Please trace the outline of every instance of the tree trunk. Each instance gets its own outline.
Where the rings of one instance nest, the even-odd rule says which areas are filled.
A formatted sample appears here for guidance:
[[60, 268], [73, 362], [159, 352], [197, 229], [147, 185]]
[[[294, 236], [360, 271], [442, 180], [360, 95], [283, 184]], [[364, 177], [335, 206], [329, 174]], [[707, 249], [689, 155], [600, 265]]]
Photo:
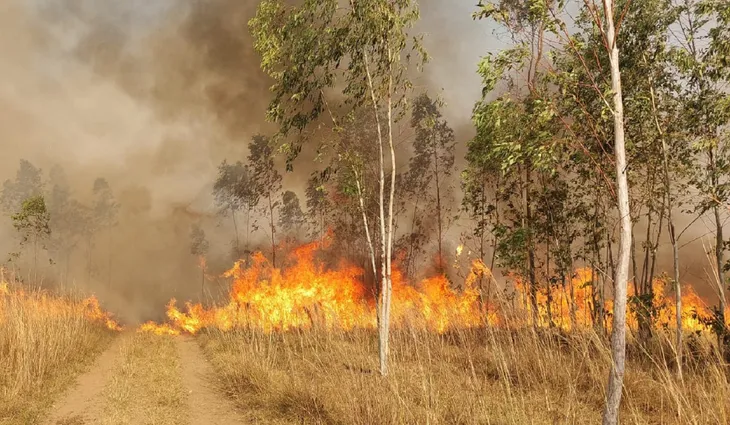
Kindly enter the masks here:
[[357, 171], [355, 171], [356, 186], [357, 190], [359, 203], [363, 221], [366, 238], [368, 246], [370, 260], [373, 273], [374, 276], [377, 276], [376, 259], [374, 248], [371, 236], [365, 207], [364, 200], [361, 183]]
[[[389, 73], [389, 79], [387, 101], [388, 135], [391, 164], [391, 176], [388, 215], [387, 250], [386, 263], [386, 285], [384, 293], [385, 297], [384, 308], [385, 357], [387, 360], [389, 335], [390, 313], [392, 292], [392, 258], [394, 214], [393, 211], [394, 205], [396, 174], [396, 163], [395, 150], [393, 136], [393, 118], [392, 114], [393, 110], [392, 105], [393, 85], [392, 68]], [[387, 362], [381, 364], [381, 370], [387, 375]], [[389, 61], [391, 65], [393, 60], [391, 52], [389, 51]]]
[[438, 272], [443, 274], [444, 268], [444, 263], [442, 247], [443, 239], [443, 226], [441, 202], [440, 189], [440, 181], [438, 157], [438, 153], [434, 143], [434, 171], [436, 191], [437, 211], [438, 240]]
[[372, 102], [373, 110], [375, 116], [379, 154], [379, 214], [381, 267], [381, 285], [378, 310], [378, 328], [379, 360], [380, 372], [382, 376], [387, 375], [388, 371], [387, 357], [389, 352], [388, 343], [389, 330], [388, 327], [388, 319], [390, 294], [389, 275], [387, 256], [385, 212], [385, 181], [383, 137], [378, 104], [369, 65], [369, 56], [367, 51], [363, 51], [363, 56], [369, 90]]
[[231, 214], [234, 227], [235, 239], [235, 260], [239, 260], [240, 258], [240, 247], [239, 234], [237, 222], [236, 217], [236, 211], [232, 206], [231, 209]]
[[530, 193], [531, 179], [531, 163], [528, 161], [525, 172], [525, 186], [523, 195], [524, 199], [525, 218], [523, 222], [523, 226], [527, 233], [527, 262], [529, 285], [530, 285], [529, 292], [530, 303], [532, 312], [532, 318], [533, 326], [536, 327], [539, 325], [539, 319], [537, 299], [537, 284], [535, 272], [535, 267], [534, 250], [532, 236], [531, 222], [532, 218]]
[[625, 367], [626, 325], [626, 312], [627, 290], [631, 244], [631, 221], [629, 201], [629, 192], [627, 175], [628, 169], [625, 146], [623, 108], [619, 55], [614, 20], [613, 0], [604, 0], [604, 13], [607, 29], [607, 44], [610, 49], [610, 61], [614, 114], [614, 134], [617, 184], [618, 208], [621, 222], [620, 231], [619, 254], [614, 280], [614, 308], [611, 344], [612, 364], [609, 376], [606, 403], [603, 415], [603, 425], [617, 425], [618, 423]]
[[268, 199], [270, 218], [270, 226], [272, 249], [272, 267], [276, 268], [276, 231], [274, 219], [274, 209], [271, 196], [271, 191], [268, 195]]

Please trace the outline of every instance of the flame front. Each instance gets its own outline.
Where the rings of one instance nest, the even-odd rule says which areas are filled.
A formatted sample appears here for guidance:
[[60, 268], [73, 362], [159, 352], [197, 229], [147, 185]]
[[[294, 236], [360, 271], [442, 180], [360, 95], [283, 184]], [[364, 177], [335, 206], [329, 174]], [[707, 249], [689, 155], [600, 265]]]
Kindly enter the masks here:
[[3, 302], [15, 302], [25, 306], [26, 314], [35, 314], [45, 316], [81, 316], [91, 322], [100, 324], [113, 331], [122, 331], [122, 326], [114, 320], [112, 315], [101, 308], [98, 299], [94, 296], [79, 301], [52, 295], [44, 291], [27, 292], [20, 288], [10, 286], [4, 278], [5, 271], [0, 267], [0, 302], [0, 320], [2, 324]]
[[[222, 276], [233, 280], [227, 304], [206, 309], [202, 304], [185, 303], [184, 311], [178, 308], [176, 300], [172, 299], [167, 306], [168, 322], [163, 324], [147, 322], [138, 331], [159, 334], [194, 334], [206, 326], [226, 330], [239, 327], [260, 329], [266, 332], [316, 328], [350, 330], [356, 328], [375, 328], [377, 324], [376, 294], [363, 283], [361, 268], [342, 262], [336, 268], [328, 268], [315, 257], [321, 244], [314, 242], [293, 249], [283, 269], [274, 268], [262, 253], [253, 254], [248, 267], [241, 260]], [[532, 314], [525, 314], [515, 322], [512, 314], [507, 314], [507, 308], [530, 312], [529, 289], [519, 278], [511, 278], [519, 305], [507, 302], [501, 292], [495, 291], [496, 300], [483, 300], [476, 284], [479, 279], [494, 279], [489, 268], [475, 259], [460, 291], [455, 289], [445, 275], [438, 274], [415, 283], [409, 282], [394, 264], [392, 274], [392, 293], [391, 322], [393, 326], [415, 326], [441, 333], [454, 329], [505, 324], [508, 315], [512, 324], [528, 324]], [[562, 284], [552, 286], [549, 292], [544, 284], [536, 291], [539, 326], [553, 326], [567, 330], [592, 327], [599, 319], [595, 314], [597, 298], [591, 269], [579, 269]], [[711, 317], [711, 311], [690, 286], [683, 286], [682, 320], [684, 328], [691, 331], [707, 330], [701, 319]], [[675, 326], [675, 307], [671, 297], [666, 296], [666, 280], [654, 279], [655, 324], [670, 328]], [[604, 303], [605, 325], [610, 326], [613, 302], [607, 299]], [[628, 312], [627, 319], [630, 326], [637, 326], [635, 314]]]
[[[215, 327], [226, 330], [236, 327], [255, 327], [267, 332], [312, 327], [349, 330], [356, 328], [373, 328], [377, 326], [375, 294], [367, 290], [362, 281], [363, 269], [342, 262], [337, 268], [326, 268], [322, 262], [314, 259], [320, 244], [316, 242], [294, 248], [289, 259], [290, 266], [283, 269], [273, 267], [261, 252], [253, 254], [250, 267], [245, 267], [241, 261], [223, 275], [233, 280], [229, 301], [225, 306], [208, 309], [199, 304], [186, 303], [185, 313], [179, 310], [174, 299], [167, 306], [168, 324], [145, 323], [139, 331], [162, 334], [176, 331], [194, 334], [204, 327]], [[445, 276], [437, 276], [424, 280], [414, 287], [407, 282], [395, 266], [392, 273], [393, 299], [391, 322], [396, 326], [408, 323], [416, 323], [438, 332], [444, 332], [450, 327], [476, 326], [483, 322], [478, 302], [478, 292], [472, 288], [459, 292], [454, 291]]]

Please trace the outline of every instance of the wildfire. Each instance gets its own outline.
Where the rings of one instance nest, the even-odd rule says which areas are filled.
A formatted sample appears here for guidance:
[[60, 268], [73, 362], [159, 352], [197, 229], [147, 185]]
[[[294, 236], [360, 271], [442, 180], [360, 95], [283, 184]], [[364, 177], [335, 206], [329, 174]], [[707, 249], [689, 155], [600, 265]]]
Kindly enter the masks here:
[[21, 289], [12, 288], [7, 281], [1, 280], [0, 285], [0, 322], [4, 321], [2, 316], [4, 303], [18, 303], [24, 305], [29, 315], [49, 316], [81, 316], [90, 322], [99, 323], [113, 331], [121, 331], [122, 327], [113, 319], [111, 314], [102, 310], [96, 297], [92, 296], [81, 301], [76, 301], [61, 297], [51, 295], [43, 291], [29, 293]]
[[109, 329], [115, 331], [120, 331], [124, 329], [112, 317], [110, 313], [103, 311], [100, 307], [98, 299], [94, 296], [91, 296], [83, 301], [82, 304], [85, 308], [86, 317], [92, 321], [97, 321], [102, 323]]
[[[312, 328], [350, 330], [356, 328], [376, 328], [377, 322], [375, 290], [367, 287], [362, 280], [363, 272], [361, 268], [341, 262], [338, 267], [328, 268], [316, 257], [322, 244], [315, 242], [292, 249], [284, 268], [274, 268], [262, 253], [253, 253], [249, 267], [240, 261], [222, 276], [232, 279], [228, 302], [223, 305], [209, 308], [187, 302], [181, 310], [173, 298], [167, 305], [167, 324], [149, 322], [139, 327], [138, 332], [176, 335], [182, 333], [194, 334], [204, 327], [218, 328], [224, 331], [239, 327], [260, 329], [267, 332]], [[461, 288], [456, 289], [446, 276], [438, 274], [415, 283], [409, 282], [394, 264], [392, 274], [392, 293], [391, 322], [393, 326], [415, 326], [441, 333], [450, 329], [476, 327], [484, 324], [497, 325], [506, 323], [507, 309], [526, 311], [522, 316], [523, 324], [531, 323], [531, 298], [528, 286], [519, 279], [511, 277], [517, 296], [511, 305], [497, 290], [497, 300], [485, 300], [477, 287], [477, 280], [494, 279], [488, 267], [476, 259]], [[549, 289], [541, 284], [536, 292], [538, 326], [553, 326], [567, 330], [593, 327], [599, 320], [595, 307], [602, 297], [594, 284], [591, 268], [582, 268]], [[683, 287], [682, 320], [684, 329], [691, 331], [705, 330], [706, 326], [701, 319], [712, 316], [710, 310], [690, 286]], [[654, 279], [655, 324], [671, 328], [675, 326], [675, 304], [667, 294], [666, 280]], [[603, 323], [609, 327], [613, 304], [610, 299], [603, 301]], [[636, 327], [636, 314], [630, 311], [627, 316], [628, 325]]]
[[[591, 316], [594, 312], [593, 305], [600, 302], [600, 296], [593, 283], [594, 279], [590, 268], [581, 268], [576, 271], [571, 279], [566, 279], [565, 285], [552, 286], [549, 293], [545, 286], [541, 285], [536, 294], [538, 309], [538, 321], [540, 326], [549, 326], [552, 317], [552, 325], [569, 331], [573, 325], [580, 327], [592, 327], [600, 318]], [[707, 321], [712, 315], [712, 311], [690, 285], [682, 285], [682, 304], [681, 313], [683, 329], [691, 332], [708, 330], [703, 320]], [[652, 284], [653, 299], [652, 304], [655, 309], [653, 320], [657, 326], [676, 329], [676, 305], [673, 297], [667, 295], [669, 283], [666, 278], [655, 278]], [[515, 285], [521, 305], [529, 313], [532, 309], [528, 286], [519, 279], [515, 278]], [[630, 327], [637, 328], [638, 322], [636, 314], [629, 309], [627, 313], [627, 322]], [[607, 318], [613, 315], [613, 301], [609, 299], [604, 301], [604, 316]], [[724, 313], [730, 327], [730, 308]], [[634, 296], [633, 285], [629, 289], [629, 297]], [[610, 329], [611, 322], [607, 320], [605, 324]]]
[[[185, 313], [178, 309], [174, 298], [167, 306], [168, 324], [158, 325], [147, 323], [139, 331], [157, 333], [169, 333], [173, 330], [194, 334], [204, 327], [214, 327], [225, 330], [235, 327], [253, 327], [269, 331], [318, 327], [328, 329], [374, 328], [377, 324], [375, 295], [362, 283], [363, 269], [343, 263], [333, 269], [326, 268], [322, 262], [314, 259], [320, 244], [315, 242], [293, 249], [289, 259], [290, 266], [283, 269], [273, 268], [262, 253], [254, 253], [249, 268], [239, 262], [223, 276], [233, 279], [229, 302], [225, 306], [208, 309], [199, 304], [186, 303]], [[392, 275], [393, 289], [391, 322], [395, 327], [406, 323], [421, 325], [438, 332], [444, 332], [450, 327], [477, 326], [483, 322], [478, 302], [479, 293], [469, 285], [461, 291], [454, 291], [445, 275], [425, 279], [416, 286], [410, 285], [395, 266]]]

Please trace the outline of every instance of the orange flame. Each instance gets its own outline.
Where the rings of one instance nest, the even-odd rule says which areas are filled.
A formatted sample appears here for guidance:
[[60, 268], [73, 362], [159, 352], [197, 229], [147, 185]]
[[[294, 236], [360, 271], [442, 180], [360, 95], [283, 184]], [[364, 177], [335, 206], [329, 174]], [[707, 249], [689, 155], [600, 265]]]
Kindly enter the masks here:
[[[81, 316], [90, 322], [101, 324], [111, 331], [121, 331], [122, 327], [113, 318], [111, 314], [101, 309], [98, 299], [94, 295], [79, 302], [65, 298], [52, 295], [44, 291], [33, 292], [29, 293], [19, 288], [10, 287], [9, 283], [4, 280], [0, 282], [0, 301], [4, 301], [21, 303], [26, 306], [28, 314], [42, 316], [72, 316], [76, 315]], [[0, 322], [2, 322], [3, 304], [4, 303], [0, 302]]]
[[[227, 304], [210, 308], [186, 302], [184, 310], [179, 309], [174, 298], [167, 305], [168, 324], [145, 323], [138, 331], [159, 334], [196, 333], [206, 326], [226, 331], [237, 327], [256, 328], [266, 332], [314, 328], [350, 330], [356, 328], [371, 329], [377, 327], [376, 296], [362, 281], [363, 272], [361, 268], [342, 262], [335, 268], [328, 268], [315, 257], [322, 243], [314, 242], [293, 249], [284, 269], [274, 268], [262, 253], [253, 254], [248, 268], [240, 261], [222, 276], [233, 279]], [[494, 279], [488, 267], [475, 259], [461, 289], [456, 290], [446, 276], [438, 274], [412, 285], [395, 265], [392, 271], [392, 293], [391, 322], [393, 326], [415, 326], [440, 333], [453, 329], [505, 324], [507, 311], [505, 299], [482, 303], [481, 295], [475, 284], [479, 278]], [[551, 286], [549, 295], [545, 284], [537, 290], [538, 326], [552, 325], [568, 331], [574, 327], [591, 328], [599, 318], [593, 317], [598, 294], [590, 268], [581, 268], [560, 284]], [[705, 330], [706, 326], [696, 317], [711, 317], [710, 310], [691, 288], [683, 286], [682, 327], [691, 331]], [[659, 326], [674, 327], [674, 302], [666, 294], [666, 280], [656, 279], [654, 283], [654, 304], [657, 308], [655, 321]], [[521, 309], [523, 325], [529, 323], [531, 306], [528, 288], [519, 278], [511, 277]], [[610, 299], [604, 301], [605, 318], [612, 314], [613, 304]], [[636, 326], [637, 322], [634, 312], [627, 313], [628, 326]], [[725, 316], [730, 319], [730, 311]]]
[[[316, 260], [315, 255], [320, 246], [319, 241], [294, 248], [291, 255], [292, 265], [285, 269], [273, 268], [263, 254], [255, 252], [247, 269], [240, 261], [223, 276], [233, 279], [229, 304], [208, 310], [199, 304], [186, 303], [185, 313], [179, 310], [174, 299], [167, 306], [168, 325], [145, 324], [139, 331], [158, 333], [169, 333], [167, 326], [193, 335], [203, 327], [215, 327], [226, 330], [236, 327], [253, 327], [271, 331], [318, 327], [329, 329], [373, 328], [377, 325], [375, 297], [367, 291], [361, 279], [363, 269], [342, 262], [336, 269], [327, 269], [322, 262]], [[424, 280], [416, 287], [408, 284], [399, 270], [394, 266], [392, 274], [393, 298], [391, 322], [395, 325], [416, 324], [442, 333], [450, 327], [476, 326], [482, 323], [482, 316], [477, 302], [479, 293], [470, 286], [459, 292], [454, 290], [445, 276], [436, 276]]]

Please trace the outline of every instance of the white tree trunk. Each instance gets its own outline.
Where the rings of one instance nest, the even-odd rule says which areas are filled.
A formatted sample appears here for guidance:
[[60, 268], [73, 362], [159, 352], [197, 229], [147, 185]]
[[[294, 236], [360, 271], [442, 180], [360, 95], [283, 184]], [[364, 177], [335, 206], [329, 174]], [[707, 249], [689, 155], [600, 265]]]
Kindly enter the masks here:
[[381, 278], [380, 297], [378, 308], [378, 334], [380, 371], [383, 376], [387, 375], [388, 336], [389, 299], [390, 301], [389, 286], [389, 266], [388, 249], [386, 243], [387, 236], [386, 229], [385, 204], [385, 180], [383, 139], [382, 128], [379, 113], [379, 108], [369, 64], [369, 54], [365, 51], [363, 56], [369, 89], [376, 123], [379, 154], [379, 223], [381, 237], [380, 244], [380, 252], [381, 256], [380, 261]]
[[360, 177], [356, 171], [353, 173], [355, 174], [356, 184], [360, 208], [362, 215], [370, 259], [373, 272], [374, 276], [378, 277], [377, 276], [376, 258], [373, 244], [370, 232], [369, 225], [365, 208], [364, 199]]
[[621, 400], [625, 365], [627, 288], [629, 269], [631, 242], [631, 223], [627, 174], [627, 163], [625, 145], [621, 80], [619, 61], [619, 52], [616, 42], [616, 33], [614, 23], [614, 13], [613, 0], [603, 0], [606, 23], [607, 44], [610, 51], [610, 66], [613, 96], [615, 153], [618, 205], [620, 217], [620, 231], [619, 252], [614, 281], [614, 302], [613, 323], [611, 343], [612, 365], [609, 377], [603, 421], [603, 425], [617, 425], [619, 417], [619, 408]]

